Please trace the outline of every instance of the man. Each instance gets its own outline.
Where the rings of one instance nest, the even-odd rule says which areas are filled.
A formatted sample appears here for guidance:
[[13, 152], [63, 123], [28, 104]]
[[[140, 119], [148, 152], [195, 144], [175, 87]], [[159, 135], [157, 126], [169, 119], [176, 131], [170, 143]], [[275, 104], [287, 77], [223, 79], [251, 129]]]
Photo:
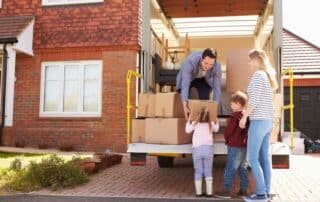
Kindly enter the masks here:
[[[213, 99], [219, 104], [221, 89], [221, 67], [220, 63], [217, 59], [217, 55], [215, 51], [207, 47], [203, 52], [198, 52], [190, 54], [185, 60], [182, 64], [176, 80], [176, 87], [177, 91], [181, 93], [185, 117], [187, 120], [189, 115], [188, 101], [189, 97], [194, 99], [196, 97], [201, 100], [208, 100], [210, 92], [213, 91]], [[191, 93], [194, 96], [190, 96]]]

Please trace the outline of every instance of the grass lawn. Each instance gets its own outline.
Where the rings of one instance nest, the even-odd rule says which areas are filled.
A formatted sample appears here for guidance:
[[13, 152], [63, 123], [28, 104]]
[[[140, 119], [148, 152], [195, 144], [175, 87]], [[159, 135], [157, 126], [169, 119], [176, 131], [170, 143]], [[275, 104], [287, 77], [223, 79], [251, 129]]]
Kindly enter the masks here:
[[[13, 161], [16, 159], [20, 159], [22, 164], [22, 167], [26, 166], [31, 161], [39, 162], [43, 158], [49, 157], [51, 155], [49, 154], [42, 154], [24, 153], [9, 153], [0, 151], [0, 169], [3, 168], [9, 168], [12, 161]], [[70, 160], [74, 157], [78, 157], [83, 158], [90, 157], [90, 155], [82, 155], [58, 154], [58, 156], [63, 158], [66, 161]]]

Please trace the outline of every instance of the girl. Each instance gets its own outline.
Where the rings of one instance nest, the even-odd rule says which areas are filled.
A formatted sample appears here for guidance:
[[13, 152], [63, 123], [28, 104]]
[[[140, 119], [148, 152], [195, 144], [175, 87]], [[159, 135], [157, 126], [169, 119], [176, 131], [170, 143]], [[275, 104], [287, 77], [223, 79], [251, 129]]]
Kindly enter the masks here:
[[278, 87], [276, 79], [276, 74], [274, 70], [271, 66], [268, 58], [265, 52], [261, 50], [254, 49], [249, 52], [249, 66], [255, 70], [255, 72], [252, 77], [247, 90], [248, 96], [248, 105], [239, 123], [240, 128], [245, 128], [248, 115], [250, 119], [250, 124], [248, 133], [247, 152], [248, 160], [252, 170], [256, 185], [256, 193], [246, 198], [245, 201], [267, 201], [270, 196], [271, 170], [271, 164], [269, 150], [269, 146], [270, 136], [272, 129], [274, 117], [273, 100], [273, 94]]
[[195, 188], [197, 197], [203, 196], [202, 191], [202, 178], [205, 177], [206, 187], [206, 194], [208, 197], [212, 196], [212, 180], [213, 180], [212, 176], [213, 154], [214, 156], [213, 147], [213, 138], [212, 133], [219, 130], [219, 123], [210, 122], [209, 116], [209, 112], [207, 108], [202, 108], [196, 121], [191, 122], [190, 118], [186, 124], [186, 132], [190, 133], [194, 131], [193, 135], [192, 144], [192, 155], [195, 172], [194, 175]]

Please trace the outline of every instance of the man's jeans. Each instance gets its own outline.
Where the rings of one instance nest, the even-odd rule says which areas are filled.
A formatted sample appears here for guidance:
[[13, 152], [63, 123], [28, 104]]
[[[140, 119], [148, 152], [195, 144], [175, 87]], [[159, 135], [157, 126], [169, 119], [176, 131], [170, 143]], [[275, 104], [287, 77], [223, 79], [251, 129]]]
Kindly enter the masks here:
[[248, 186], [248, 174], [247, 169], [246, 152], [246, 148], [244, 147], [234, 147], [228, 146], [227, 164], [226, 165], [224, 176], [224, 190], [229, 191], [232, 189], [233, 182], [235, 173], [238, 171], [240, 176], [240, 189], [243, 190], [247, 190]]
[[214, 154], [212, 145], [204, 145], [193, 148], [192, 149], [192, 155], [195, 173], [194, 171], [194, 180], [199, 181], [197, 180], [202, 180], [203, 176], [204, 178], [209, 180], [212, 179], [213, 156]]
[[[191, 99], [208, 100], [210, 96], [210, 92], [212, 91], [211, 87], [208, 85], [205, 78], [196, 78], [190, 83], [189, 92], [189, 98]], [[191, 93], [191, 89], [193, 88], [197, 91], [198, 95], [196, 96]]]
[[271, 167], [270, 144], [269, 145], [271, 130], [272, 132], [273, 122], [272, 120], [250, 120], [250, 124], [248, 133], [248, 137], [247, 150], [248, 160], [252, 170], [256, 185], [256, 193], [260, 195], [265, 194], [270, 194], [271, 174]]

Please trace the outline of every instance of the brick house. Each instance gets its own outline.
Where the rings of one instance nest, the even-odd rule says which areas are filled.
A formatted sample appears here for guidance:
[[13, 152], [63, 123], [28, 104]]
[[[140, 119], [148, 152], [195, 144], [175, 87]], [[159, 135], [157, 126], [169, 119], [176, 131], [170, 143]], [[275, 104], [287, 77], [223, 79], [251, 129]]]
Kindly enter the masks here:
[[[291, 67], [294, 73], [294, 127], [313, 139], [320, 139], [320, 103], [320, 47], [311, 42], [307, 39], [300, 36], [287, 29], [283, 29], [283, 68], [285, 69]], [[287, 109], [285, 115], [285, 130], [288, 130], [289, 112]], [[289, 103], [289, 88], [285, 87], [285, 103]], [[288, 79], [284, 81], [285, 86], [289, 85]]]
[[137, 54], [141, 47], [141, 4], [140, 0], [61, 0], [21, 0], [17, 1], [7, 0], [0, 0], [0, 56], [1, 78], [1, 109], [2, 119], [1, 144], [11, 146], [18, 144], [29, 146], [47, 145], [49, 147], [59, 147], [63, 145], [72, 145], [77, 150], [104, 150], [108, 147], [114, 151], [125, 151], [126, 145], [126, 82], [126, 74], [128, 70], [135, 70]]

